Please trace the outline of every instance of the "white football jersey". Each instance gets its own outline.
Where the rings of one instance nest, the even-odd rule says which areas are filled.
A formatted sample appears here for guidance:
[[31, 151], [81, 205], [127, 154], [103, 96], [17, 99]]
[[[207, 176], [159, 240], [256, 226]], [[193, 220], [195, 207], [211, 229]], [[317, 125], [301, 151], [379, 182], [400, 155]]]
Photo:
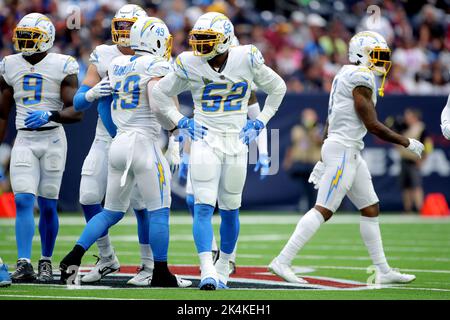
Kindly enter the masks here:
[[[79, 65], [73, 57], [66, 55], [54, 53], [48, 53], [45, 58], [38, 63], [33, 65], [24, 59], [21, 53], [7, 56], [0, 62], [0, 72], [7, 84], [14, 88], [14, 97], [16, 104], [16, 129], [26, 128], [24, 122], [30, 111], [60, 111], [63, 107], [63, 102], [60, 95], [61, 83], [66, 76], [74, 74], [77, 75], [79, 71]], [[42, 127], [60, 126], [60, 123], [50, 122]]]
[[[102, 80], [107, 74], [108, 69], [113, 59], [119, 56], [123, 56], [123, 55], [118, 48], [117, 45], [107, 45], [103, 44], [96, 47], [90, 56], [89, 62], [96, 66], [99, 75]], [[102, 121], [100, 117], [98, 117], [96, 132], [97, 137], [102, 137], [106, 139], [106, 140], [110, 140], [111, 138], [108, 132], [104, 126]]]
[[147, 89], [148, 82], [153, 78], [159, 77], [163, 77], [172, 70], [169, 62], [160, 57], [148, 54], [140, 56], [128, 56], [123, 55], [115, 58], [109, 67], [108, 73], [112, 88], [114, 89], [113, 94], [114, 99], [111, 108], [112, 118], [119, 131], [137, 131], [147, 135], [156, 140], [159, 136], [161, 129], [160, 125], [149, 105]]
[[353, 89], [358, 86], [362, 86], [367, 87], [372, 90], [372, 100], [375, 106], [377, 101], [376, 91], [375, 76], [368, 68], [354, 65], [345, 65], [340, 70], [335, 77], [333, 81], [329, 101], [328, 120], [329, 124], [327, 141], [335, 141], [349, 147], [353, 147], [362, 150], [364, 147], [363, 139], [367, 132], [367, 130], [364, 124], [357, 114], [354, 106]]
[[252, 84], [255, 79], [255, 71], [264, 64], [264, 60], [259, 50], [254, 45], [247, 45], [243, 46], [236, 46], [230, 47], [227, 61], [222, 70], [217, 71], [212, 68], [205, 59], [199, 56], [195, 56], [192, 52], [184, 52], [179, 55], [175, 61], [174, 68], [177, 76], [189, 83], [187, 89], [191, 91], [194, 103], [194, 116], [196, 121], [206, 126], [209, 130], [225, 133], [238, 133], [244, 126], [247, 119], [248, 105], [248, 101], [250, 97]]

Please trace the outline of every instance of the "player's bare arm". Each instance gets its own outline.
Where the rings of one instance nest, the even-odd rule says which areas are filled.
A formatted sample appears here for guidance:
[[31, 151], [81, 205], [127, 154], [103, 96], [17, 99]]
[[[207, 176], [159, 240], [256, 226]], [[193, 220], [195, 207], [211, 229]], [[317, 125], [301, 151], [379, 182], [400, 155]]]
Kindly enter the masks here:
[[357, 86], [353, 91], [354, 103], [355, 109], [358, 115], [363, 122], [368, 131], [381, 139], [385, 141], [404, 146], [404, 147], [408, 147], [410, 143], [408, 139], [396, 133], [387, 127], [382, 123], [378, 120], [374, 105], [372, 99], [372, 89], [362, 86]]
[[14, 102], [14, 91], [12, 87], [8, 85], [2, 76], [0, 76], [0, 142], [3, 141], [5, 135], [8, 121], [8, 117]]
[[93, 64], [90, 64], [86, 73], [86, 75], [82, 83], [84, 85], [91, 87], [95, 86], [101, 79], [98, 73], [97, 67]]
[[54, 121], [61, 123], [73, 123], [78, 122], [82, 120], [83, 113], [75, 111], [73, 104], [73, 99], [76, 92], [78, 88], [78, 77], [73, 74], [68, 76], [61, 82], [61, 98], [64, 104], [63, 110], [59, 111], [59, 116], [55, 116], [59, 119]]

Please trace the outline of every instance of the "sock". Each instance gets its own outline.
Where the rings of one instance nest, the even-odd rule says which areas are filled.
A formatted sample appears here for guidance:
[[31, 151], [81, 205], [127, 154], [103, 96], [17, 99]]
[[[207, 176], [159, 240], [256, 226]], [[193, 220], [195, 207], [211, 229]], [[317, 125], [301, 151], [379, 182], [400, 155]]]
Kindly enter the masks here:
[[90, 221], [92, 217], [101, 212], [102, 212], [103, 208], [102, 208], [101, 204], [83, 205], [82, 203], [82, 209], [85, 217], [86, 223]]
[[201, 278], [203, 279], [207, 277], [211, 277], [215, 278], [217, 277], [217, 273], [214, 265], [212, 259], [212, 255], [211, 251], [206, 251], [208, 252], [202, 252], [198, 254], [200, 260]]
[[213, 231], [213, 236], [211, 245], [212, 249], [212, 251], [218, 251], [218, 248], [216, 240], [214, 233]]
[[239, 209], [231, 210], [227, 210], [219, 209], [220, 214], [222, 219], [220, 227], [220, 233], [221, 239], [220, 248], [221, 252], [225, 252], [227, 254], [231, 254], [234, 250], [238, 238], [240, 226], [239, 219]]
[[33, 194], [25, 193], [15, 194], [16, 215], [15, 226], [16, 240], [18, 252], [18, 258], [30, 260], [31, 258], [31, 254], [32, 242], [35, 230], [35, 225], [33, 213], [34, 207], [35, 197]]
[[141, 244], [149, 244], [149, 214], [146, 208], [141, 210], [134, 209], [135, 214], [137, 221], [137, 230], [139, 242]]
[[151, 222], [149, 228], [149, 240], [153, 254], [153, 258], [155, 262], [162, 262], [167, 261], [169, 241], [169, 208], [162, 208], [154, 211], [149, 211], [150, 219]]
[[152, 269], [154, 268], [154, 262], [152, 250], [150, 244], [140, 244], [141, 262], [141, 264], [146, 266]]
[[41, 240], [41, 250], [42, 256], [48, 257], [52, 256], [58, 232], [59, 228], [59, 221], [57, 211], [57, 199], [49, 199], [41, 197], [38, 197], [38, 203], [40, 211], [39, 227], [39, 231]]
[[51, 263], [52, 259], [53, 258], [46, 256], [41, 256], [40, 260], [43, 260], [50, 261]]
[[124, 212], [113, 211], [105, 209], [104, 208], [102, 212], [96, 215], [87, 223], [81, 236], [77, 242], [77, 244], [84, 248], [87, 251], [94, 242], [98, 239], [112, 226], [122, 219], [124, 215]]
[[211, 246], [213, 238], [213, 231], [211, 219], [214, 211], [214, 207], [210, 205], [204, 204], [194, 204], [194, 210], [193, 233], [194, 240], [198, 253], [208, 252], [211, 253]]
[[111, 243], [110, 238], [108, 232], [108, 228], [106, 231], [106, 235], [102, 236], [96, 240], [97, 246], [99, 250], [99, 253], [100, 257], [108, 257], [112, 256], [114, 252]]
[[279, 255], [278, 258], [281, 263], [290, 264], [299, 251], [312, 237], [316, 233], [320, 227], [324, 222], [324, 218], [320, 212], [314, 208], [313, 208], [303, 216], [298, 223], [294, 232], [285, 246]]
[[390, 268], [386, 260], [382, 244], [381, 234], [378, 219], [378, 217], [369, 217], [361, 216], [360, 225], [360, 233], [374, 265], [379, 268], [381, 272], [385, 273], [390, 271]]
[[192, 217], [194, 217], [194, 207], [195, 199], [193, 194], [186, 194], [186, 203], [189, 211]]
[[231, 255], [230, 256], [230, 261], [234, 263], [236, 262], [236, 258], [237, 244], [236, 245]]

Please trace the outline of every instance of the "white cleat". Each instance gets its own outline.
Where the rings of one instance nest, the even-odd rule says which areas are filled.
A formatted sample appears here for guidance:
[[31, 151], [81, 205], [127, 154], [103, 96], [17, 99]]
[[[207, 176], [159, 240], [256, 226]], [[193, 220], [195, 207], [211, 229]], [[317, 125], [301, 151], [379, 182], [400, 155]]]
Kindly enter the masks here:
[[276, 275], [277, 275], [282, 278], [286, 281], [291, 283], [304, 284], [308, 283], [307, 281], [301, 278], [297, 277], [291, 267], [287, 264], [280, 263], [277, 258], [274, 258], [268, 267], [270, 271]]
[[181, 288], [186, 288], [191, 286], [192, 285], [192, 281], [185, 279], [180, 278], [179, 276], [175, 275], [177, 279], [178, 287]]
[[95, 267], [87, 274], [81, 278], [81, 282], [85, 283], [89, 283], [96, 282], [100, 280], [109, 274], [118, 271], [120, 268], [120, 264], [114, 252], [111, 256], [107, 257], [97, 257], [97, 261]]
[[409, 283], [415, 280], [417, 276], [408, 274], [403, 274], [396, 270], [392, 269], [389, 272], [385, 273], [380, 272], [376, 272], [376, 276], [375, 281], [376, 284], [394, 284]]
[[142, 287], [147, 286], [151, 286], [151, 282], [153, 274], [153, 269], [147, 266], [143, 265], [139, 268], [139, 269], [137, 274], [127, 282], [127, 284]]
[[219, 281], [226, 285], [228, 281], [230, 273], [230, 265], [228, 261], [225, 262], [221, 259], [220, 259], [215, 263], [215, 267], [218, 275]]

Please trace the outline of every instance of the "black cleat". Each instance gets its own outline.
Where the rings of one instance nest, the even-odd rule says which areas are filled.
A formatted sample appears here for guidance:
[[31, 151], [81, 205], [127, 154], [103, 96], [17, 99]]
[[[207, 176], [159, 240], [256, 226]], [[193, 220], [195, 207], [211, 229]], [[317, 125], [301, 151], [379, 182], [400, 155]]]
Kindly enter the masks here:
[[213, 264], [215, 264], [218, 260], [220, 256], [220, 250], [212, 250], [212, 254]]
[[152, 275], [151, 286], [154, 287], [172, 287], [179, 288], [177, 287], [183, 288], [188, 287], [192, 285], [191, 281], [179, 278], [175, 275], [171, 273], [167, 266], [167, 262], [155, 262], [154, 264], [153, 277]]
[[63, 259], [60, 263], [59, 267], [61, 274], [60, 280], [62, 284], [74, 285], [75, 276], [73, 280], [72, 278], [72, 283], [68, 283], [68, 279], [73, 275], [76, 275], [81, 264], [81, 260], [85, 252], [85, 251], [80, 245], [76, 245]]
[[36, 279], [36, 274], [34, 271], [33, 267], [30, 263], [23, 259], [19, 259], [17, 262], [17, 266], [16, 270], [11, 276], [12, 281], [15, 282], [23, 282], [25, 283], [30, 282], [34, 282]]
[[50, 260], [39, 260], [38, 265], [38, 273], [37, 280], [40, 282], [49, 282], [53, 281], [52, 265]]
[[235, 274], [237, 270], [236, 263], [232, 261], [229, 261], [229, 267], [230, 265], [229, 271], [229, 275]]

